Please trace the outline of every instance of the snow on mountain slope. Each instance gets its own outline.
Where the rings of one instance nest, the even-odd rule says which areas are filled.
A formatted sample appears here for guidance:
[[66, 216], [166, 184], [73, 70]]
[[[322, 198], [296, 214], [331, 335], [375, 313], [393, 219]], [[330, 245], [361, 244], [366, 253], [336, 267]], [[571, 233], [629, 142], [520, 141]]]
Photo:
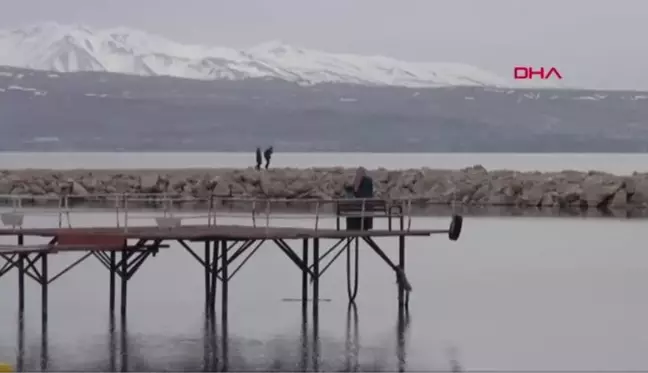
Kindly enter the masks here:
[[82, 26], [45, 23], [12, 30], [0, 31], [0, 65], [61, 72], [90, 71], [101, 71], [149, 76], [169, 76], [207, 80], [221, 79], [236, 80], [250, 78], [275, 78], [307, 85], [330, 82], [351, 83], [365, 85], [386, 85], [412, 87], [466, 86], [513, 86], [512, 81], [470, 65], [447, 63], [409, 63], [386, 57], [328, 53], [312, 50], [296, 48], [277, 41], [262, 44], [246, 50], [180, 44], [155, 35], [127, 28], [96, 30]]

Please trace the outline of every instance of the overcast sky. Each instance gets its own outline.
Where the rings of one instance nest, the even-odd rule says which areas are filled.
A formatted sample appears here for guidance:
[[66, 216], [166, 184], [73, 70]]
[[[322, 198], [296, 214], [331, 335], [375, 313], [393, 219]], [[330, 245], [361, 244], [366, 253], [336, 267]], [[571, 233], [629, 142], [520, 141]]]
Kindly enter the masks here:
[[43, 21], [56, 21], [60, 23], [80, 23], [96, 27], [126, 26], [152, 32], [183, 42], [244, 48], [266, 41], [278, 39], [295, 46], [338, 52], [385, 55], [409, 61], [454, 62], [470, 63], [511, 78], [514, 65], [555, 66], [563, 74], [565, 85], [601, 88], [648, 90], [648, 0], [311, 0], [3, 0], [0, 15], [0, 27], [11, 28]]

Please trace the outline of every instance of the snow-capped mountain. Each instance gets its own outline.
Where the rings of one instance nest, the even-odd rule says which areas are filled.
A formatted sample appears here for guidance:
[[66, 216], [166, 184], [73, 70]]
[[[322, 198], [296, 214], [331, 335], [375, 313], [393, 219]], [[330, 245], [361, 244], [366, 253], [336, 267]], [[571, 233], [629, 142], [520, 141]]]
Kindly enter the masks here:
[[12, 30], [0, 31], [0, 65], [60, 72], [93, 71], [121, 73], [145, 76], [168, 76], [206, 80], [226, 79], [233, 80], [253, 78], [280, 79], [304, 85], [323, 83], [348, 83], [366, 85], [383, 85], [413, 87], [473, 86], [490, 86], [509, 87], [514, 86], [512, 81], [470, 65], [450, 63], [413, 63], [380, 56], [363, 56], [348, 54], [337, 54], [298, 48], [276, 41], [265, 43], [245, 50], [182, 44], [138, 30], [123, 28], [96, 30], [85, 26], [45, 23]]

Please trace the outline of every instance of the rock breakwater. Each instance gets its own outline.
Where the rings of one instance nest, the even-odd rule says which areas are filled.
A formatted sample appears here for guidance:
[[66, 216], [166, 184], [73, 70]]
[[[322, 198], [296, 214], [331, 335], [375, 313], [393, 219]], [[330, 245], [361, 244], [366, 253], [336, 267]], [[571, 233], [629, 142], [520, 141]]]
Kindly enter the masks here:
[[[212, 195], [248, 198], [297, 199], [319, 199], [326, 200], [343, 197], [344, 186], [352, 182], [355, 170], [342, 168], [324, 168], [302, 169], [286, 168], [261, 171], [250, 169], [152, 170], [13, 170], [0, 172], [0, 195], [28, 195], [57, 197], [67, 195], [96, 200], [97, 196], [119, 193], [163, 194], [191, 199], [205, 199]], [[623, 176], [594, 171], [586, 172], [573, 171], [551, 172], [519, 172], [508, 170], [487, 170], [479, 165], [459, 170], [417, 169], [395, 170], [378, 169], [369, 171], [375, 182], [376, 193], [379, 198], [412, 199], [422, 203], [443, 204], [459, 203], [464, 205], [549, 207], [554, 206], [576, 206], [590, 208], [624, 208], [634, 206], [648, 207], [648, 172]]]

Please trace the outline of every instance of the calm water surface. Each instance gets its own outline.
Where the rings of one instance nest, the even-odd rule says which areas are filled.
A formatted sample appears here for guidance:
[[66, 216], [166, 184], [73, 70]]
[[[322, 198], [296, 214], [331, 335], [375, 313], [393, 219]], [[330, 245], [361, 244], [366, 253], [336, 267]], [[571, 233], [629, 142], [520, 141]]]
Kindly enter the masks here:
[[[558, 218], [468, 217], [461, 240], [452, 243], [444, 237], [408, 239], [407, 272], [414, 289], [410, 305], [411, 321], [406, 336], [407, 370], [448, 369], [449, 351], [454, 349], [465, 370], [648, 370], [648, 327], [645, 318], [648, 313], [648, 261], [644, 233], [645, 220]], [[203, 358], [202, 336], [204, 300], [203, 269], [183, 250], [175, 244], [147, 262], [129, 283], [128, 329], [131, 369], [148, 370], [199, 369]], [[281, 300], [300, 297], [300, 272], [283, 254], [270, 244], [263, 246], [230, 283], [230, 356], [231, 370], [293, 368], [298, 364], [301, 311], [300, 303]], [[59, 370], [108, 369], [108, 272], [93, 258], [62, 277], [50, 286], [50, 368]], [[532, 155], [490, 154], [283, 154], [279, 151], [272, 162], [278, 167], [338, 166], [460, 168], [480, 163], [488, 168], [531, 170], [594, 169], [623, 174], [648, 169], [647, 155], [563, 154]], [[395, 276], [371, 250], [361, 247], [360, 288], [358, 299], [360, 352], [359, 361], [361, 370], [393, 370], [397, 368], [397, 317]], [[0, 153], [0, 168], [155, 168], [248, 167], [254, 154], [57, 153]], [[322, 339], [322, 369], [344, 370], [347, 311], [345, 264], [342, 256], [321, 279], [321, 297], [332, 301], [320, 303], [320, 335]], [[16, 271], [0, 279], [0, 361], [15, 361], [18, 277]], [[39, 369], [40, 323], [40, 286], [28, 279], [26, 329], [27, 369]], [[72, 226], [114, 225], [114, 213], [73, 213]], [[43, 210], [26, 218], [26, 226], [55, 226], [58, 218]], [[449, 219], [419, 217], [412, 222], [414, 228], [446, 227]], [[50, 259], [51, 274], [77, 259], [79, 254], [61, 254]], [[273, 220], [271, 224], [312, 226], [313, 221], [302, 215]], [[393, 259], [396, 255], [396, 239], [378, 239]], [[130, 224], [152, 225], [152, 213], [143, 213]], [[226, 218], [222, 222], [250, 224], [249, 219]], [[13, 238], [2, 238], [2, 243], [12, 243]], [[27, 243], [42, 242], [32, 237]]]
[[[466, 219], [464, 234], [458, 242], [451, 242], [444, 236], [408, 239], [407, 271], [413, 287], [410, 326], [406, 336], [408, 370], [448, 369], [448, 351], [455, 348], [464, 370], [648, 370], [648, 327], [644, 320], [647, 310], [648, 257], [642, 236], [644, 222], [637, 220], [540, 218], [472, 218]], [[202, 360], [203, 271], [197, 262], [176, 244], [146, 262], [129, 284], [128, 327], [132, 369], [166, 370], [200, 367]], [[230, 283], [230, 361], [232, 370], [283, 368], [295, 367], [299, 359], [300, 303], [281, 300], [300, 297], [300, 272], [283, 254], [270, 244], [264, 245]], [[62, 277], [50, 286], [50, 369], [107, 369], [108, 349], [108, 272], [93, 258]], [[358, 297], [360, 355], [360, 370], [396, 370], [397, 321], [395, 276], [373, 252], [362, 246], [360, 261], [360, 291]], [[345, 369], [344, 355], [347, 312], [345, 264], [341, 259], [324, 274], [321, 284], [321, 297], [332, 301], [320, 303], [320, 335], [322, 339], [322, 369]], [[14, 361], [16, 342], [16, 271], [0, 280], [0, 360]], [[38, 285], [28, 279], [26, 332], [27, 368], [38, 369], [40, 338], [40, 294]], [[72, 215], [73, 226], [114, 225], [114, 214], [78, 213]], [[26, 218], [27, 226], [55, 226], [57, 218], [42, 211]], [[79, 258], [79, 254], [61, 254], [50, 259], [50, 274]], [[447, 227], [447, 218], [420, 218], [413, 220], [413, 228]], [[272, 220], [273, 225], [311, 226], [313, 222], [304, 216]], [[396, 239], [378, 239], [388, 253], [395, 259]], [[142, 213], [131, 224], [152, 225], [151, 213]], [[229, 219], [228, 223], [249, 223], [249, 218]]]

